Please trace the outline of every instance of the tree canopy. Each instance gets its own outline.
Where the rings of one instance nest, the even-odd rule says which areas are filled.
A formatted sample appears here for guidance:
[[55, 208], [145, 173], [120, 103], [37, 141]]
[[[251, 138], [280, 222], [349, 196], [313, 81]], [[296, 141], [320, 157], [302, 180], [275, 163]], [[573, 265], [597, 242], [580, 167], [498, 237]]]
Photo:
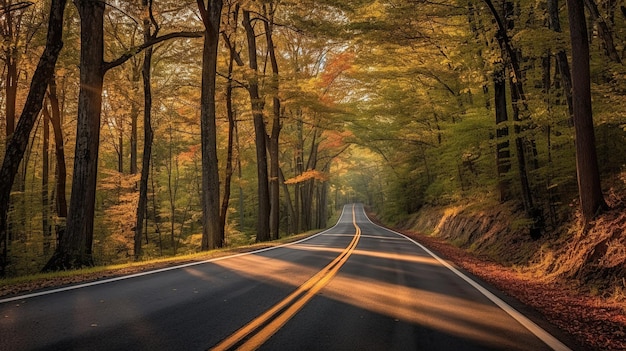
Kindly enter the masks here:
[[0, 136], [3, 165], [0, 192], [0, 266], [2, 275], [17, 275], [45, 269], [60, 269], [168, 255], [265, 240], [325, 226], [335, 211], [345, 202], [363, 201], [387, 220], [397, 220], [424, 207], [462, 202], [513, 203], [526, 217], [528, 234], [536, 239], [580, 209], [587, 222], [605, 208], [603, 181], [623, 175], [626, 158], [625, 75], [626, 11], [620, 1], [492, 0], [390, 1], [386, 0], [296, 1], [189, 0], [77, 1], [42, 0], [37, 2], [2, 0], [0, 6], [1, 53]]

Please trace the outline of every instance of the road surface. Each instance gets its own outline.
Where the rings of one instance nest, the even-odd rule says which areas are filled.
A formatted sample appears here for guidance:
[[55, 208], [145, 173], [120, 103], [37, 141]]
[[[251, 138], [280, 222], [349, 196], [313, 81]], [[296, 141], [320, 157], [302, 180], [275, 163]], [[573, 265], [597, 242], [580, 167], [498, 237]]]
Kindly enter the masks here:
[[537, 318], [532, 321], [466, 275], [406, 237], [373, 224], [366, 216], [361, 205], [347, 205], [333, 228], [309, 238], [286, 246], [124, 277], [0, 300], [0, 350], [225, 350], [229, 349], [300, 350], [568, 350], [567, 346], [545, 330], [552, 327]]

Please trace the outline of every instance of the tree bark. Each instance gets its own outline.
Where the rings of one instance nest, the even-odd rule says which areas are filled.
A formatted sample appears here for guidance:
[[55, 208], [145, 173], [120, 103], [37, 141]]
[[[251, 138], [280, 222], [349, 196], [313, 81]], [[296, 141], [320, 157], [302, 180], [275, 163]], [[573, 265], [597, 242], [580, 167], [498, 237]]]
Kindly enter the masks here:
[[605, 53], [610, 60], [617, 63], [621, 63], [622, 61], [620, 56], [616, 49], [611, 31], [609, 25], [600, 13], [597, 5], [594, 0], [584, 0], [585, 5], [588, 9], [593, 19], [597, 24], [598, 32], [604, 44]]
[[118, 114], [116, 117], [117, 130], [118, 134], [118, 172], [123, 175], [124, 169], [124, 141], [123, 137], [124, 133], [124, 120], [122, 114]]
[[[220, 239], [225, 243], [225, 230], [231, 192], [231, 184], [233, 173], [233, 154], [236, 125], [236, 121], [235, 112], [233, 104], [233, 71], [235, 62], [236, 52], [234, 47], [228, 44], [229, 50], [228, 79], [226, 89], [226, 104], [228, 123], [227, 157], [225, 167], [224, 194], [222, 200], [220, 214]], [[238, 3], [232, 11], [233, 21], [236, 27], [239, 11], [239, 7]], [[226, 41], [230, 44], [230, 39]]]
[[[138, 171], [137, 165], [138, 161], [138, 122], [140, 110], [136, 99], [138, 95], [139, 85], [142, 69], [133, 65], [131, 81], [133, 94], [131, 105], [130, 116], [131, 122], [130, 145], [130, 157], [129, 174], [136, 174]], [[146, 29], [144, 24], [144, 43], [145, 41], [145, 31]], [[144, 62], [145, 58], [146, 53], [144, 53]], [[146, 50], [146, 52], [151, 49], [150, 48]], [[149, 23], [148, 26], [148, 31], [149, 30]]]
[[289, 188], [285, 182], [284, 174], [281, 168], [279, 168], [279, 183], [282, 185], [285, 196], [286, 201], [288, 210], [288, 218], [287, 231], [290, 235], [296, 232], [295, 225], [295, 220], [297, 215], [294, 206], [290, 193]]
[[607, 207], [602, 193], [600, 179], [595, 142], [594, 127], [592, 113], [590, 81], [589, 50], [586, 22], [583, 3], [577, 0], [567, 0], [568, 14], [569, 19], [572, 50], [572, 71], [576, 73], [573, 76], [573, 104], [576, 147], [576, 159], [579, 195], [583, 217], [586, 222], [592, 220], [599, 212]]
[[249, 84], [248, 89], [250, 97], [254, 124], [257, 164], [258, 194], [258, 211], [256, 240], [259, 242], [271, 240], [269, 229], [270, 201], [268, 178], [268, 173], [267, 150], [266, 143], [267, 135], [263, 113], [264, 104], [259, 95], [258, 78], [258, 72], [256, 34], [250, 20], [250, 11], [244, 9], [243, 14], [243, 25], [245, 29], [247, 37], [249, 58], [249, 67], [255, 74], [249, 78]]
[[201, 118], [202, 160], [202, 198], [203, 220], [202, 250], [214, 249], [223, 246], [225, 240], [221, 237], [220, 224], [219, 168], [218, 164], [217, 149], [216, 104], [215, 105], [216, 86], [217, 60], [221, 12], [223, 4], [221, 0], [209, 0], [206, 8], [203, 0], [197, 0], [205, 30], [202, 67]]
[[7, 216], [10, 203], [10, 192], [21, 161], [28, 144], [29, 136], [38, 115], [41, 110], [46, 89], [54, 73], [54, 68], [60, 52], [63, 46], [62, 38], [63, 20], [63, 15], [65, 8], [66, 0], [52, 0], [50, 6], [50, 14], [48, 22], [48, 30], [45, 47], [33, 76], [28, 96], [16, 128], [12, 136], [7, 142], [7, 146], [0, 173], [0, 213], [0, 276], [4, 276], [7, 262]]
[[265, 34], [268, 52], [272, 69], [272, 75], [271, 86], [273, 93], [273, 113], [271, 133], [269, 140], [270, 170], [269, 180], [270, 196], [270, 224], [269, 222], [270, 236], [273, 239], [279, 239], [280, 209], [280, 195], [279, 172], [279, 138], [281, 127], [280, 115], [281, 111], [281, 102], [279, 96], [279, 69], [272, 35], [274, 23], [273, 22], [273, 14], [275, 10], [271, 2], [269, 5], [270, 9], [267, 15], [268, 19], [264, 21]]
[[53, 256], [43, 270], [55, 270], [76, 268], [93, 265], [92, 250], [98, 156], [102, 102], [102, 90], [105, 71], [103, 66], [104, 62], [104, 11], [105, 7], [104, 3], [85, 0], [73, 0], [79, 11], [81, 27], [80, 86], [78, 108], [74, 169], [67, 230]]
[[[315, 212], [314, 203], [315, 189], [315, 178], [305, 181], [302, 187], [302, 207], [303, 225], [305, 230], [313, 229], [317, 224], [313, 219]], [[307, 171], [317, 169], [318, 154], [319, 144], [318, 137], [320, 132], [315, 126], [314, 128], [309, 155], [305, 169]]]
[[[153, 138], [153, 133], [151, 116], [152, 108], [151, 73], [151, 67], [153, 50], [150, 46], [144, 53], [144, 58], [141, 72], [143, 84], [144, 98], [144, 111], [143, 115], [144, 129], [144, 142], [142, 158], [142, 164], [139, 188], [139, 195], [136, 218], [134, 237], [134, 256], [135, 260], [139, 260], [142, 254], [142, 234], [144, 222], [144, 217], [147, 212], [147, 204], [148, 200], [147, 196]], [[153, 23], [156, 26], [154, 34], [151, 30], [152, 6], [152, 0], [142, 0], [142, 5], [148, 14], [143, 20], [144, 38], [144, 43], [147, 42], [157, 34], [158, 27]]]
[[5, 100], [6, 131], [7, 143], [14, 132], [15, 128], [17, 94], [18, 72], [16, 59], [17, 55], [17, 49], [13, 47], [9, 47], [5, 55], [6, 63]]
[[[565, 93], [566, 101], [570, 118], [573, 118], [572, 84], [571, 74], [566, 52], [564, 50], [560, 50], [556, 55], [557, 64], [558, 66], [564, 93]], [[552, 30], [558, 33], [562, 32], [559, 15], [558, 0], [548, 0], [548, 11], [549, 25]]]
[[56, 169], [56, 212], [59, 220], [55, 227], [57, 244], [65, 232], [66, 227], [67, 209], [66, 191], [67, 173], [64, 148], [64, 141], [63, 136], [61, 110], [57, 94], [57, 87], [55, 78], [53, 76], [49, 84], [48, 94], [51, 108], [51, 123], [53, 128], [55, 147]]
[[496, 160], [498, 176], [498, 188], [500, 195], [500, 201], [504, 202], [510, 199], [510, 181], [505, 178], [511, 168], [510, 151], [509, 130], [507, 125], [508, 120], [505, 71], [503, 66], [499, 66], [493, 73], [495, 102], [496, 134]]
[[231, 184], [233, 172], [233, 152], [235, 124], [235, 116], [232, 98], [232, 76], [233, 60], [231, 57], [229, 64], [229, 79], [227, 84], [226, 99], [228, 123], [228, 127], [227, 154], [224, 184], [224, 194], [222, 200], [220, 214], [220, 238], [222, 242], [225, 242], [225, 230], [228, 210], [229, 206], [231, 190]]
[[51, 117], [48, 108], [44, 107], [42, 110], [43, 125], [42, 156], [42, 195], [41, 199], [42, 211], [43, 250], [45, 255], [49, 254], [51, 246], [52, 234], [50, 225], [49, 183], [49, 151], [50, 137], [49, 133], [50, 127], [50, 121]]

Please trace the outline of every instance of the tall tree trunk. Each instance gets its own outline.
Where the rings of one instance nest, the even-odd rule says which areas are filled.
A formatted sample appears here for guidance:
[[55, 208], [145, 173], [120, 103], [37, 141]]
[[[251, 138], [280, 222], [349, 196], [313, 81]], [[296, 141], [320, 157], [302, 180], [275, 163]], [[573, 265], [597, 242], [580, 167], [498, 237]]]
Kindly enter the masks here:
[[206, 8], [203, 0], [197, 0], [205, 30], [202, 67], [202, 87], [200, 108], [201, 112], [202, 165], [202, 198], [203, 220], [202, 250], [207, 250], [224, 246], [224, 241], [221, 236], [220, 223], [219, 168], [217, 154], [216, 106], [215, 102], [218, 46], [221, 20], [222, 0], [209, 0]]
[[[132, 86], [133, 96], [131, 103], [130, 114], [131, 123], [130, 144], [130, 157], [129, 174], [136, 174], [138, 171], [137, 167], [138, 159], [138, 122], [140, 110], [139, 108], [139, 104], [136, 100], [139, 94], [139, 82], [141, 78], [142, 69], [133, 65], [131, 81]], [[144, 19], [144, 43], [148, 40], [145, 36], [145, 29], [146, 31], [145, 23], [146, 19]], [[149, 25], [149, 19], [148, 22], [148, 30], [150, 30]], [[145, 52], [144, 54], [144, 62], [145, 60]]]
[[66, 229], [67, 207], [66, 193], [67, 171], [65, 157], [61, 110], [57, 93], [57, 87], [55, 78], [53, 76], [49, 84], [48, 94], [51, 108], [51, 123], [53, 128], [55, 147], [56, 169], [56, 203], [55, 207], [58, 220], [55, 226], [57, 246]]
[[118, 135], [118, 171], [121, 175], [124, 171], [124, 141], [123, 137], [124, 131], [124, 122], [122, 113], [116, 116], [116, 120]]
[[270, 240], [269, 224], [270, 206], [270, 200], [268, 178], [268, 173], [267, 150], [266, 143], [267, 135], [263, 113], [264, 104], [259, 95], [258, 78], [258, 71], [256, 38], [256, 34], [250, 20], [250, 11], [244, 9], [243, 14], [243, 23], [247, 36], [249, 59], [249, 67], [255, 73], [249, 80], [249, 84], [248, 89], [250, 97], [254, 124], [257, 164], [258, 190], [258, 207], [257, 230], [256, 240], [260, 242]]
[[78, 9], [81, 25], [80, 85], [75, 153], [74, 169], [67, 230], [53, 256], [43, 269], [47, 270], [69, 269], [93, 265], [92, 250], [98, 156], [102, 102], [102, 91], [104, 75], [104, 3], [87, 0], [75, 0], [74, 2]]
[[567, 0], [572, 50], [572, 59], [573, 83], [574, 119], [576, 146], [576, 158], [579, 194], [583, 217], [586, 222], [592, 220], [598, 212], [607, 207], [602, 193], [600, 179], [595, 142], [594, 127], [592, 113], [590, 81], [589, 50], [587, 30], [583, 3], [577, 0]]
[[594, 0], [584, 0], [585, 5], [588, 9], [590, 14], [593, 19], [597, 24], [598, 32], [604, 44], [605, 53], [610, 60], [617, 63], [622, 63], [621, 58], [615, 46], [612, 33], [609, 25], [600, 13], [597, 5]]
[[504, 202], [510, 199], [510, 182], [506, 177], [511, 168], [510, 151], [510, 147], [508, 123], [505, 71], [503, 66], [499, 65], [493, 73], [495, 101], [496, 137], [496, 160], [498, 176], [498, 188], [500, 195], [500, 201]]
[[234, 126], [235, 140], [237, 152], [237, 163], [238, 175], [239, 205], [239, 229], [242, 233], [245, 228], [245, 218], [244, 197], [244, 193], [242, 183], [243, 176], [241, 160], [241, 150], [239, 138], [238, 126], [236, 123]]
[[17, 49], [13, 47], [9, 47], [6, 52], [5, 56], [6, 64], [5, 98], [6, 133], [8, 143], [10, 138], [14, 132], [15, 128], [17, 93], [18, 78], [17, 59]]
[[220, 214], [220, 238], [223, 243], [225, 242], [225, 230], [228, 210], [229, 206], [231, 190], [231, 184], [233, 172], [233, 151], [235, 124], [236, 123], [232, 103], [232, 60], [229, 65], [229, 79], [226, 96], [228, 121], [229, 125], [228, 129], [227, 154], [224, 184], [224, 194], [222, 200]]
[[[513, 28], [514, 24], [511, 20], [504, 21], [503, 19], [507, 19], [509, 11], [513, 11], [514, 5], [508, 1], [504, 3], [506, 12], [503, 17], [496, 9], [491, 0], [483, 0], [489, 9], [496, 23], [498, 30], [496, 37], [501, 50], [503, 59], [508, 61], [511, 68], [512, 74], [509, 80], [510, 85], [513, 113], [513, 119], [516, 123], [514, 130], [515, 132], [515, 142], [523, 204], [527, 216], [533, 220], [535, 224], [531, 227], [531, 235], [535, 238], [539, 237], [542, 218], [541, 210], [535, 208], [527, 170], [527, 163], [525, 151], [525, 143], [530, 144], [533, 149], [533, 155], [536, 155], [534, 140], [526, 141], [520, 136], [521, 130], [520, 122], [524, 120], [519, 112], [523, 111], [528, 114], [528, 106], [523, 84], [523, 77], [521, 68], [519, 52], [512, 45], [510, 38], [508, 34], [508, 30]], [[536, 164], [536, 159], [533, 159], [533, 164]]]
[[[298, 117], [296, 121], [297, 133], [297, 142], [295, 160], [295, 176], [301, 175], [304, 171], [303, 155], [304, 149], [303, 130], [302, 111], [298, 109]], [[294, 196], [295, 212], [294, 226], [297, 233], [302, 232], [303, 227], [302, 225], [303, 221], [302, 192], [302, 186], [300, 182], [295, 184]]]
[[287, 231], [290, 235], [296, 232], [295, 220], [297, 215], [292, 201], [288, 185], [285, 184], [285, 180], [283, 172], [281, 168], [279, 168], [279, 183], [282, 185], [285, 196], [286, 201], [288, 210], [288, 218], [289, 218], [287, 227]]
[[43, 242], [43, 251], [45, 255], [48, 255], [51, 247], [52, 234], [50, 224], [50, 217], [49, 210], [50, 206], [49, 201], [49, 145], [50, 144], [49, 139], [50, 121], [51, 117], [48, 108], [44, 107], [42, 110], [43, 125], [42, 156], [42, 196], [41, 200], [42, 210], [42, 220]]
[[271, 87], [273, 92], [273, 113], [271, 134], [269, 140], [270, 170], [269, 180], [270, 194], [270, 224], [269, 222], [270, 236], [273, 239], [278, 239], [279, 235], [280, 213], [280, 195], [279, 172], [279, 136], [281, 128], [280, 114], [281, 112], [281, 104], [279, 96], [279, 69], [276, 57], [275, 47], [272, 36], [273, 28], [273, 17], [275, 9], [271, 2], [269, 5], [269, 13], [265, 14], [269, 19], [264, 21], [265, 34], [272, 71]]
[[[311, 179], [303, 183], [302, 190], [302, 209], [304, 230], [312, 230], [316, 223], [313, 218], [315, 213], [314, 210], [315, 183], [315, 179]], [[316, 169], [318, 158], [318, 147], [319, 149], [318, 135], [319, 131], [315, 128], [314, 128], [312, 140], [306, 167], [307, 171]]]
[[[327, 214], [328, 202], [328, 186], [329, 186], [327, 181], [322, 181], [320, 185], [320, 197], [318, 207], [318, 221], [319, 223], [318, 228], [324, 228], [327, 226], [328, 212]], [[330, 166], [330, 162], [325, 168], [324, 166], [323, 172], [328, 172]], [[372, 202], [369, 203], [372, 204]]]
[[[144, 217], [147, 212], [147, 197], [152, 147], [154, 137], [153, 133], [151, 116], [152, 108], [151, 73], [151, 67], [153, 50], [150, 46], [144, 53], [144, 58], [141, 72], [143, 84], [144, 98], [144, 111], [143, 115], [144, 129], [144, 142], [142, 158], [142, 164], [139, 188], [139, 195], [136, 218], [134, 237], [134, 257], [138, 261], [142, 253], [142, 231], [144, 223]], [[151, 30], [152, 6], [152, 0], [142, 0], [142, 5], [146, 14], [143, 20], [144, 39], [144, 43], [146, 43], [157, 34], [156, 29], [154, 35]], [[133, 162], [131, 160], [131, 168]]]
[[[235, 52], [231, 48], [229, 57], [228, 74], [228, 80], [226, 88], [226, 104], [228, 123], [227, 157], [225, 168], [224, 193], [221, 205], [220, 216], [220, 237], [223, 243], [225, 240], [225, 230], [228, 210], [229, 206], [231, 190], [231, 182], [233, 174], [233, 155], [234, 141], [236, 126], [236, 121], [233, 103], [233, 69], [235, 58]], [[234, 14], [235, 19], [234, 22], [237, 23], [238, 11], [238, 5], [236, 11]]]
[[[560, 50], [556, 55], [557, 64], [558, 66], [564, 93], [565, 93], [568, 110], [570, 117], [573, 118], [572, 84], [571, 79], [571, 74], [566, 52], [564, 50]], [[548, 9], [549, 25], [552, 30], [558, 33], [562, 33], [560, 22], [558, 0], [548, 0]]]
[[33, 76], [29, 92], [20, 118], [12, 137], [8, 140], [0, 174], [0, 214], [0, 276], [4, 276], [7, 262], [7, 216], [10, 205], [10, 194], [13, 183], [28, 143], [30, 133], [41, 109], [46, 89], [54, 73], [54, 68], [63, 44], [62, 40], [63, 16], [66, 0], [52, 0], [50, 6], [50, 14], [48, 22], [48, 30], [45, 47]]
[[514, 125], [515, 139], [515, 152], [517, 159], [521, 190], [522, 197], [524, 208], [528, 215], [532, 218], [534, 208], [534, 204], [530, 182], [528, 176], [526, 156], [524, 144], [524, 140], [520, 135], [522, 130], [519, 124], [521, 121], [519, 106], [521, 102], [521, 96], [516, 83], [511, 78], [510, 83], [511, 89], [511, 102], [513, 109], [513, 121], [517, 123]]
[[46, 271], [77, 268], [83, 266], [93, 265], [92, 253], [96, 187], [97, 178], [100, 126], [102, 107], [102, 91], [104, 76], [108, 70], [118, 66], [152, 45], [168, 39], [180, 37], [198, 37], [199, 33], [191, 32], [169, 33], [129, 50], [111, 62], [104, 62], [104, 18], [105, 2], [89, 0], [74, 0], [80, 17], [81, 31], [80, 85], [74, 167], [71, 198], [68, 219], [67, 231], [60, 241], [55, 252], [43, 269]]
[[[222, 240], [225, 240], [225, 231], [227, 215], [230, 200], [231, 188], [231, 184], [233, 173], [233, 156], [235, 145], [237, 150], [237, 161], [238, 177], [240, 181], [238, 186], [239, 192], [239, 225], [240, 231], [244, 231], [244, 212], [243, 189], [241, 183], [242, 176], [241, 161], [241, 154], [236, 116], [236, 112], [233, 103], [233, 92], [234, 86], [233, 71], [235, 62], [240, 67], [245, 66], [234, 44], [231, 40], [229, 34], [224, 31], [222, 33], [225, 44], [229, 50], [229, 55], [228, 78], [226, 93], [226, 103], [228, 123], [228, 139], [226, 167], [224, 186], [224, 193], [220, 216], [220, 233]], [[228, 20], [227, 25], [235, 34], [237, 30], [240, 7], [240, 3], [230, 3], [228, 10]]]

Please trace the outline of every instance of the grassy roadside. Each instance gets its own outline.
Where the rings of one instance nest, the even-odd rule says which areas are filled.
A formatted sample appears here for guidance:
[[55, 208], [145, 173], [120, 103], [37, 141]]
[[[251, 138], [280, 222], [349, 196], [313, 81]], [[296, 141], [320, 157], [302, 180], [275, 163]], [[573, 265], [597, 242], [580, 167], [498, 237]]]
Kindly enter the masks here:
[[232, 247], [171, 257], [132, 262], [123, 264], [89, 267], [81, 269], [47, 273], [42, 273], [0, 280], [0, 297], [8, 297], [39, 290], [52, 288], [116, 277], [170, 267], [193, 262], [199, 262], [235, 254], [249, 252], [265, 248], [275, 247], [306, 238], [322, 231], [321, 229], [283, 237], [273, 241], [248, 245]]

